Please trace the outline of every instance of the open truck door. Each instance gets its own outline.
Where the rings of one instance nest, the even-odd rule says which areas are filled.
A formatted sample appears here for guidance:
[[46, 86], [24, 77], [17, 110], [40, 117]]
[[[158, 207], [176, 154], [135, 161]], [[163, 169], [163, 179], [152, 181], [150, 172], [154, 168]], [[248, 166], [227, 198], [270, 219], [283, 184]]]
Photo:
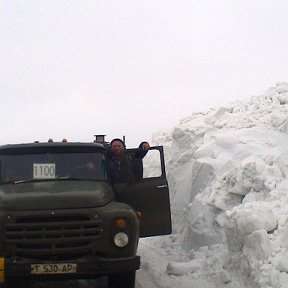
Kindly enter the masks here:
[[[140, 217], [140, 237], [163, 235], [167, 235], [171, 233], [171, 218], [170, 205], [169, 192], [165, 169], [164, 155], [162, 146], [155, 146], [150, 148], [143, 160], [143, 178], [131, 183], [126, 183], [116, 184], [115, 187], [116, 200], [122, 202], [126, 203], [133, 207]], [[136, 149], [127, 149], [126, 153], [135, 153]]]

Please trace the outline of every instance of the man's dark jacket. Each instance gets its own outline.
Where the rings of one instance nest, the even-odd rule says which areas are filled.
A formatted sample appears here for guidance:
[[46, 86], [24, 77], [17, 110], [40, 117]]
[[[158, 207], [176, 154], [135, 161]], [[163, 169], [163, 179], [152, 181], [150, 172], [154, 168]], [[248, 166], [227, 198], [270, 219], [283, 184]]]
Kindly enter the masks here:
[[[142, 160], [146, 154], [147, 154], [148, 150], [144, 150], [140, 148], [128, 152], [126, 149], [118, 161], [112, 152], [113, 151], [108, 151], [108, 164], [109, 162], [108, 169], [111, 183], [115, 184], [116, 183], [129, 183], [133, 182], [138, 181], [143, 178], [143, 164]], [[141, 147], [142, 142], [139, 147]]]

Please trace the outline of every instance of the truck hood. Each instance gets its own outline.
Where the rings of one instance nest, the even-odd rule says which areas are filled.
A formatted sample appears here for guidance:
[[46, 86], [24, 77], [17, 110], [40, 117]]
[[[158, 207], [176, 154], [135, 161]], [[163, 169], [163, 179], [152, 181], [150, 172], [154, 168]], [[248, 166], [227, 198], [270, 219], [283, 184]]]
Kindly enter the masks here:
[[67, 180], [65, 181], [51, 181], [31, 182], [12, 184], [4, 184], [0, 185], [0, 209], [3, 208], [7, 210], [33, 210], [56, 209], [79, 208], [95, 207], [104, 205], [114, 199], [112, 186], [108, 182], [92, 181], [79, 181]]

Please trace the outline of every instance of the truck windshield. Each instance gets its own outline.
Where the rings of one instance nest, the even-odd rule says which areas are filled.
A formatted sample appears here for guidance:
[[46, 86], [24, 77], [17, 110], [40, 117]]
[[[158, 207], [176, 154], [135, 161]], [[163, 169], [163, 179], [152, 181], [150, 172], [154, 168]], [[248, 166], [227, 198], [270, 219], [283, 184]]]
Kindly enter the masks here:
[[35, 154], [5, 155], [0, 155], [0, 165], [1, 177], [0, 181], [2, 182], [33, 181], [60, 179], [107, 180], [107, 169], [105, 154], [98, 152], [94, 152], [92, 153], [57, 153]]

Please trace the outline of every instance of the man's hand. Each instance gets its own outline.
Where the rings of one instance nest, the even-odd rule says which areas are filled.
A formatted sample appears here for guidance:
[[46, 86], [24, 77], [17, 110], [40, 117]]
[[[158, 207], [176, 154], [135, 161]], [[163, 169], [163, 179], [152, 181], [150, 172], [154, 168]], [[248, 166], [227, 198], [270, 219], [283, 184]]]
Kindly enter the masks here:
[[142, 149], [144, 150], [148, 150], [150, 147], [149, 143], [148, 142], [144, 142], [142, 145]]

